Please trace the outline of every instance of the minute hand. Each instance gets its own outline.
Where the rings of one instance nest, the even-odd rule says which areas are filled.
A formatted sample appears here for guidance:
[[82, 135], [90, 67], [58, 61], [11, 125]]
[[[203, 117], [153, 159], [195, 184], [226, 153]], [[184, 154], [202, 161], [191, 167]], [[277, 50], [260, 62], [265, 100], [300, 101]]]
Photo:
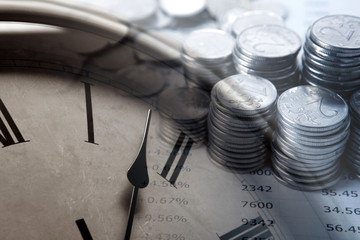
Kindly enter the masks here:
[[129, 211], [128, 220], [125, 237], [124, 240], [129, 240], [130, 238], [133, 220], [135, 211], [138, 192], [139, 188], [144, 188], [148, 185], [149, 181], [146, 160], [146, 144], [149, 126], [150, 121], [151, 117], [151, 111], [149, 108], [142, 143], [137, 156], [131, 167], [129, 169], [127, 173], [128, 179], [133, 186], [133, 190], [131, 199], [131, 203]]

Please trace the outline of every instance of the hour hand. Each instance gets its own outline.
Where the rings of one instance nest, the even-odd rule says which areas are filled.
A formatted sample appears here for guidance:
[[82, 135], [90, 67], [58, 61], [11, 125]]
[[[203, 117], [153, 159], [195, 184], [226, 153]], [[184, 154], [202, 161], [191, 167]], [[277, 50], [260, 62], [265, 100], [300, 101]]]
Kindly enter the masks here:
[[126, 231], [125, 240], [129, 240], [130, 238], [132, 226], [135, 210], [138, 191], [139, 188], [144, 188], [148, 185], [149, 181], [146, 160], [146, 143], [148, 132], [151, 115], [151, 110], [149, 109], [146, 122], [144, 134], [140, 149], [136, 158], [132, 165], [129, 169], [127, 175], [128, 179], [133, 186], [133, 190], [131, 199], [131, 203], [129, 211], [127, 228]]

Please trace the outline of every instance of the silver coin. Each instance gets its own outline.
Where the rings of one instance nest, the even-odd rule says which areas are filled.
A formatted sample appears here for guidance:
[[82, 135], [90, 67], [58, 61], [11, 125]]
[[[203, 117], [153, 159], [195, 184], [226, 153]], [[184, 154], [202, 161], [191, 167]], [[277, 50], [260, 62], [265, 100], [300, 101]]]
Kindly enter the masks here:
[[284, 163], [286, 163], [289, 167], [302, 169], [306, 169], [321, 170], [326, 169], [331, 166], [336, 162], [335, 160], [331, 161], [323, 162], [318, 162], [314, 161], [310, 163], [308, 162], [302, 162], [288, 156], [272, 144], [271, 147], [273, 155], [277, 157], [278, 159]]
[[250, 0], [224, 0], [220, 1], [216, 0], [207, 0], [207, 9], [212, 16], [213, 17], [218, 19], [223, 13], [231, 9], [238, 8], [246, 9], [250, 9], [251, 5]]
[[268, 111], [269, 115], [259, 114], [254, 115], [256, 116], [250, 116], [240, 117], [237, 115], [231, 115], [227, 113], [223, 112], [223, 110], [218, 108], [220, 107], [218, 106], [214, 107], [213, 103], [210, 107], [211, 111], [215, 117], [219, 119], [220, 121], [225, 123], [229, 126], [231, 127], [240, 128], [245, 131], [247, 131], [243, 129], [247, 129], [250, 131], [263, 130], [266, 128], [268, 128], [271, 123], [271, 118], [272, 120], [273, 116], [269, 114], [274, 114], [274, 112], [272, 111]]
[[158, 6], [156, 0], [137, 0], [131, 1], [121, 0], [116, 2], [118, 3], [112, 7], [109, 11], [114, 14], [121, 19], [132, 23], [143, 22], [151, 18], [151, 17], [155, 15]]
[[206, 5], [206, 1], [204, 0], [159, 0], [159, 5], [162, 10], [169, 15], [175, 17], [187, 17], [195, 15], [201, 12], [205, 9]]
[[239, 173], [248, 173], [252, 171], [254, 171], [262, 167], [263, 167], [265, 161], [259, 162], [258, 165], [253, 166], [255, 167], [245, 167], [238, 164], [230, 163], [223, 160], [210, 151], [207, 151], [209, 159], [215, 163], [235, 170]]
[[310, 168], [304, 168], [302, 169], [290, 167], [287, 162], [284, 163], [275, 155], [272, 159], [276, 165], [283, 170], [288, 174], [291, 175], [293, 180], [301, 181], [305, 179], [306, 179], [307, 182], [313, 182], [314, 180], [318, 181], [322, 181], [327, 179], [332, 176], [332, 174], [336, 173], [336, 172], [339, 167], [339, 163], [335, 162], [330, 167], [323, 169], [319, 170], [315, 170]]
[[232, 50], [234, 45], [234, 39], [225, 32], [221, 30], [209, 29], [193, 31], [185, 40], [182, 47], [184, 54], [185, 54], [199, 61], [206, 62], [210, 61], [211, 62], [221, 60], [225, 58], [229, 58], [232, 54]]
[[282, 118], [286, 119], [289, 122], [307, 128], [324, 128], [333, 126], [345, 120], [348, 115], [348, 107], [345, 101], [338, 95], [324, 88], [311, 86], [299, 86], [290, 89], [281, 94], [278, 100], [277, 105], [278, 111]]
[[329, 180], [335, 178], [333, 177], [338, 177], [339, 174], [337, 169], [329, 174], [327, 175], [309, 177], [301, 176], [295, 174], [291, 174], [282, 169], [277, 163], [273, 165], [278, 167], [277, 170], [280, 174], [282, 178], [288, 181], [294, 181], [301, 184], [310, 184], [322, 182], [326, 182]]
[[343, 51], [355, 51], [360, 54], [360, 44], [359, 40], [360, 36], [360, 18], [355, 16], [343, 15], [330, 15], [322, 18], [316, 21], [312, 26], [311, 34], [311, 38], [318, 44], [323, 47], [330, 50]]
[[217, 21], [219, 28], [228, 33], [231, 34], [231, 29], [233, 24], [239, 16], [240, 16], [247, 10], [243, 8], [232, 8], [227, 10], [223, 13], [217, 18]]
[[222, 149], [216, 145], [215, 145], [211, 143], [207, 146], [219, 156], [222, 156], [222, 159], [229, 162], [245, 164], [253, 164], [257, 165], [258, 162], [268, 156], [268, 152], [266, 150], [262, 152], [248, 153], [237, 153]]
[[281, 146], [287, 146], [289, 150], [290, 149], [295, 152], [308, 154], [315, 155], [321, 155], [334, 152], [335, 151], [344, 147], [347, 142], [348, 138], [343, 139], [339, 142], [331, 145], [325, 146], [307, 146], [295, 141], [291, 141], [290, 139], [285, 138], [277, 133], [277, 143], [281, 143]]
[[239, 16], [237, 18], [233, 23], [231, 29], [232, 35], [235, 37], [239, 36], [245, 29], [258, 25], [263, 25], [268, 24], [275, 25], [284, 26], [285, 24], [281, 16], [280, 16], [276, 13], [270, 11], [262, 10], [252, 10], [254, 11], [249, 11], [245, 12]]
[[257, 152], [262, 152], [269, 148], [268, 147], [266, 144], [261, 144], [255, 147], [245, 148], [239, 148], [236, 146], [230, 145], [223, 141], [219, 141], [218, 139], [214, 138], [209, 138], [209, 144], [212, 144], [217, 146], [225, 151], [227, 151], [235, 153], [245, 154]]
[[251, 57], [262, 58], [269, 58], [275, 60], [280, 60], [287, 59], [291, 56], [296, 56], [300, 49], [301, 45], [301, 41], [299, 37], [296, 33], [289, 29], [285, 27], [276, 25], [262, 25], [248, 28], [242, 32], [239, 36], [236, 41], [236, 45], [239, 50], [246, 55]]
[[250, 169], [263, 165], [266, 160], [267, 156], [265, 155], [257, 158], [254, 162], [248, 163], [245, 161], [243, 164], [241, 160], [237, 161], [230, 161], [234, 159], [230, 158], [229, 158], [215, 151], [211, 148], [209, 148], [207, 149], [209, 154], [218, 161], [220, 160], [221, 162], [226, 163], [226, 166], [230, 166], [238, 168], [249, 169]]
[[269, 81], [265, 79], [254, 76], [237, 74], [229, 77], [219, 82], [216, 87], [216, 94], [219, 101], [222, 105], [229, 109], [233, 111], [251, 111], [258, 110], [267, 109], [276, 101], [277, 97], [277, 93], [276, 89], [273, 84]]
[[277, 132], [278, 132], [278, 135], [292, 143], [296, 142], [297, 144], [310, 147], [326, 147], [332, 145], [337, 144], [343, 140], [348, 138], [349, 134], [348, 128], [343, 131], [336, 134], [325, 137], [307, 137], [303, 135], [294, 133], [293, 131], [287, 129], [279, 128]]
[[337, 149], [332, 152], [326, 153], [316, 153], [314, 154], [302, 151], [301, 150], [299, 151], [291, 145], [287, 144], [286, 141], [283, 140], [277, 136], [276, 131], [272, 138], [272, 143], [275, 147], [281, 151], [287, 156], [300, 162], [307, 163], [319, 163], [324, 164], [326, 163], [335, 161], [339, 159], [343, 153], [345, 148], [345, 146], [341, 146]]
[[306, 184], [300, 183], [295, 181], [291, 179], [284, 180], [278, 172], [276, 168], [273, 167], [273, 169], [274, 177], [282, 184], [293, 189], [303, 191], [317, 191], [323, 189], [329, 188], [333, 186], [340, 180], [341, 172], [340, 170], [338, 174], [339, 175], [337, 175], [331, 179], [325, 182], [318, 182]]

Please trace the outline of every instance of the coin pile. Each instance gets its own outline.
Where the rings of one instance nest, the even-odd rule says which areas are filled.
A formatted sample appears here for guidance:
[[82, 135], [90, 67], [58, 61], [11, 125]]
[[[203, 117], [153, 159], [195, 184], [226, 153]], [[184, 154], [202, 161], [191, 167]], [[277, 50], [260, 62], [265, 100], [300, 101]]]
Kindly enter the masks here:
[[203, 30], [198, 30], [191, 33], [185, 40], [182, 46], [181, 59], [183, 64], [185, 75], [200, 87], [206, 90], [211, 90], [214, 84], [220, 80], [235, 73], [236, 73], [232, 59], [232, 54], [234, 43], [233, 38], [225, 32], [221, 30], [211, 29], [205, 29]]
[[326, 87], [340, 94], [345, 98], [349, 98], [353, 92], [360, 88], [360, 17], [344, 15], [333, 15], [324, 17], [313, 23], [308, 30], [306, 36], [306, 40], [304, 45], [303, 66], [303, 77], [305, 81], [312, 85]]
[[351, 96], [350, 101], [350, 105], [351, 125], [350, 136], [347, 147], [346, 154], [347, 163], [349, 163], [351, 169], [358, 175], [360, 175], [360, 90], [358, 90]]
[[307, 85], [291, 88], [280, 95], [277, 104], [277, 127], [273, 137], [272, 146], [273, 153], [272, 158], [273, 170], [277, 179], [288, 186], [298, 189], [305, 190], [316, 190], [329, 187], [336, 183], [341, 173], [340, 158], [344, 152], [349, 133], [350, 120], [349, 116], [347, 103], [337, 94], [325, 88]]
[[239, 73], [256, 75], [270, 80], [276, 87], [278, 92], [280, 93], [298, 84], [299, 80], [299, 72], [297, 62], [297, 55], [301, 47], [301, 41], [297, 34], [291, 30], [285, 27], [276, 25], [260, 25], [245, 29], [237, 38], [233, 55], [236, 69]]
[[268, 158], [269, 154], [268, 148], [269, 144], [268, 135], [271, 127], [270, 123], [274, 115], [277, 96], [277, 92], [275, 86], [269, 81], [260, 77], [256, 76], [237, 74], [220, 81], [214, 86], [211, 92], [211, 97], [210, 110], [208, 118], [208, 152], [211, 158], [215, 161], [226, 166], [245, 172], [251, 171], [261, 167]]
[[204, 142], [207, 137], [207, 128], [206, 126], [209, 109], [210, 97], [205, 91], [195, 88], [181, 87], [183, 88], [170, 88], [161, 93], [158, 99], [157, 106], [159, 110], [161, 118], [160, 131], [160, 136], [163, 142], [172, 145], [177, 142], [180, 133], [184, 133], [193, 140], [195, 146]]

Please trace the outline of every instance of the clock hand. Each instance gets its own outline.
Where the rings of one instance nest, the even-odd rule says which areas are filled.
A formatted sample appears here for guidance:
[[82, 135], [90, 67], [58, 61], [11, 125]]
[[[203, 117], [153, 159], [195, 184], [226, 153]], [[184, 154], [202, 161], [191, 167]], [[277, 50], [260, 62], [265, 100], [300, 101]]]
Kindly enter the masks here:
[[88, 228], [84, 219], [79, 219], [75, 221], [77, 222], [76, 223], [82, 236], [84, 240], [93, 240], [93, 239]]
[[133, 190], [132, 194], [131, 201], [128, 218], [128, 222], [125, 236], [124, 240], [129, 240], [130, 238], [133, 220], [135, 211], [137, 196], [139, 188], [144, 188], [148, 185], [149, 181], [148, 173], [147, 169], [146, 160], [146, 143], [148, 132], [151, 115], [151, 110], [149, 109], [146, 122], [144, 135], [143, 138], [142, 143], [137, 156], [131, 167], [129, 169], [127, 175], [128, 179], [133, 186]]

